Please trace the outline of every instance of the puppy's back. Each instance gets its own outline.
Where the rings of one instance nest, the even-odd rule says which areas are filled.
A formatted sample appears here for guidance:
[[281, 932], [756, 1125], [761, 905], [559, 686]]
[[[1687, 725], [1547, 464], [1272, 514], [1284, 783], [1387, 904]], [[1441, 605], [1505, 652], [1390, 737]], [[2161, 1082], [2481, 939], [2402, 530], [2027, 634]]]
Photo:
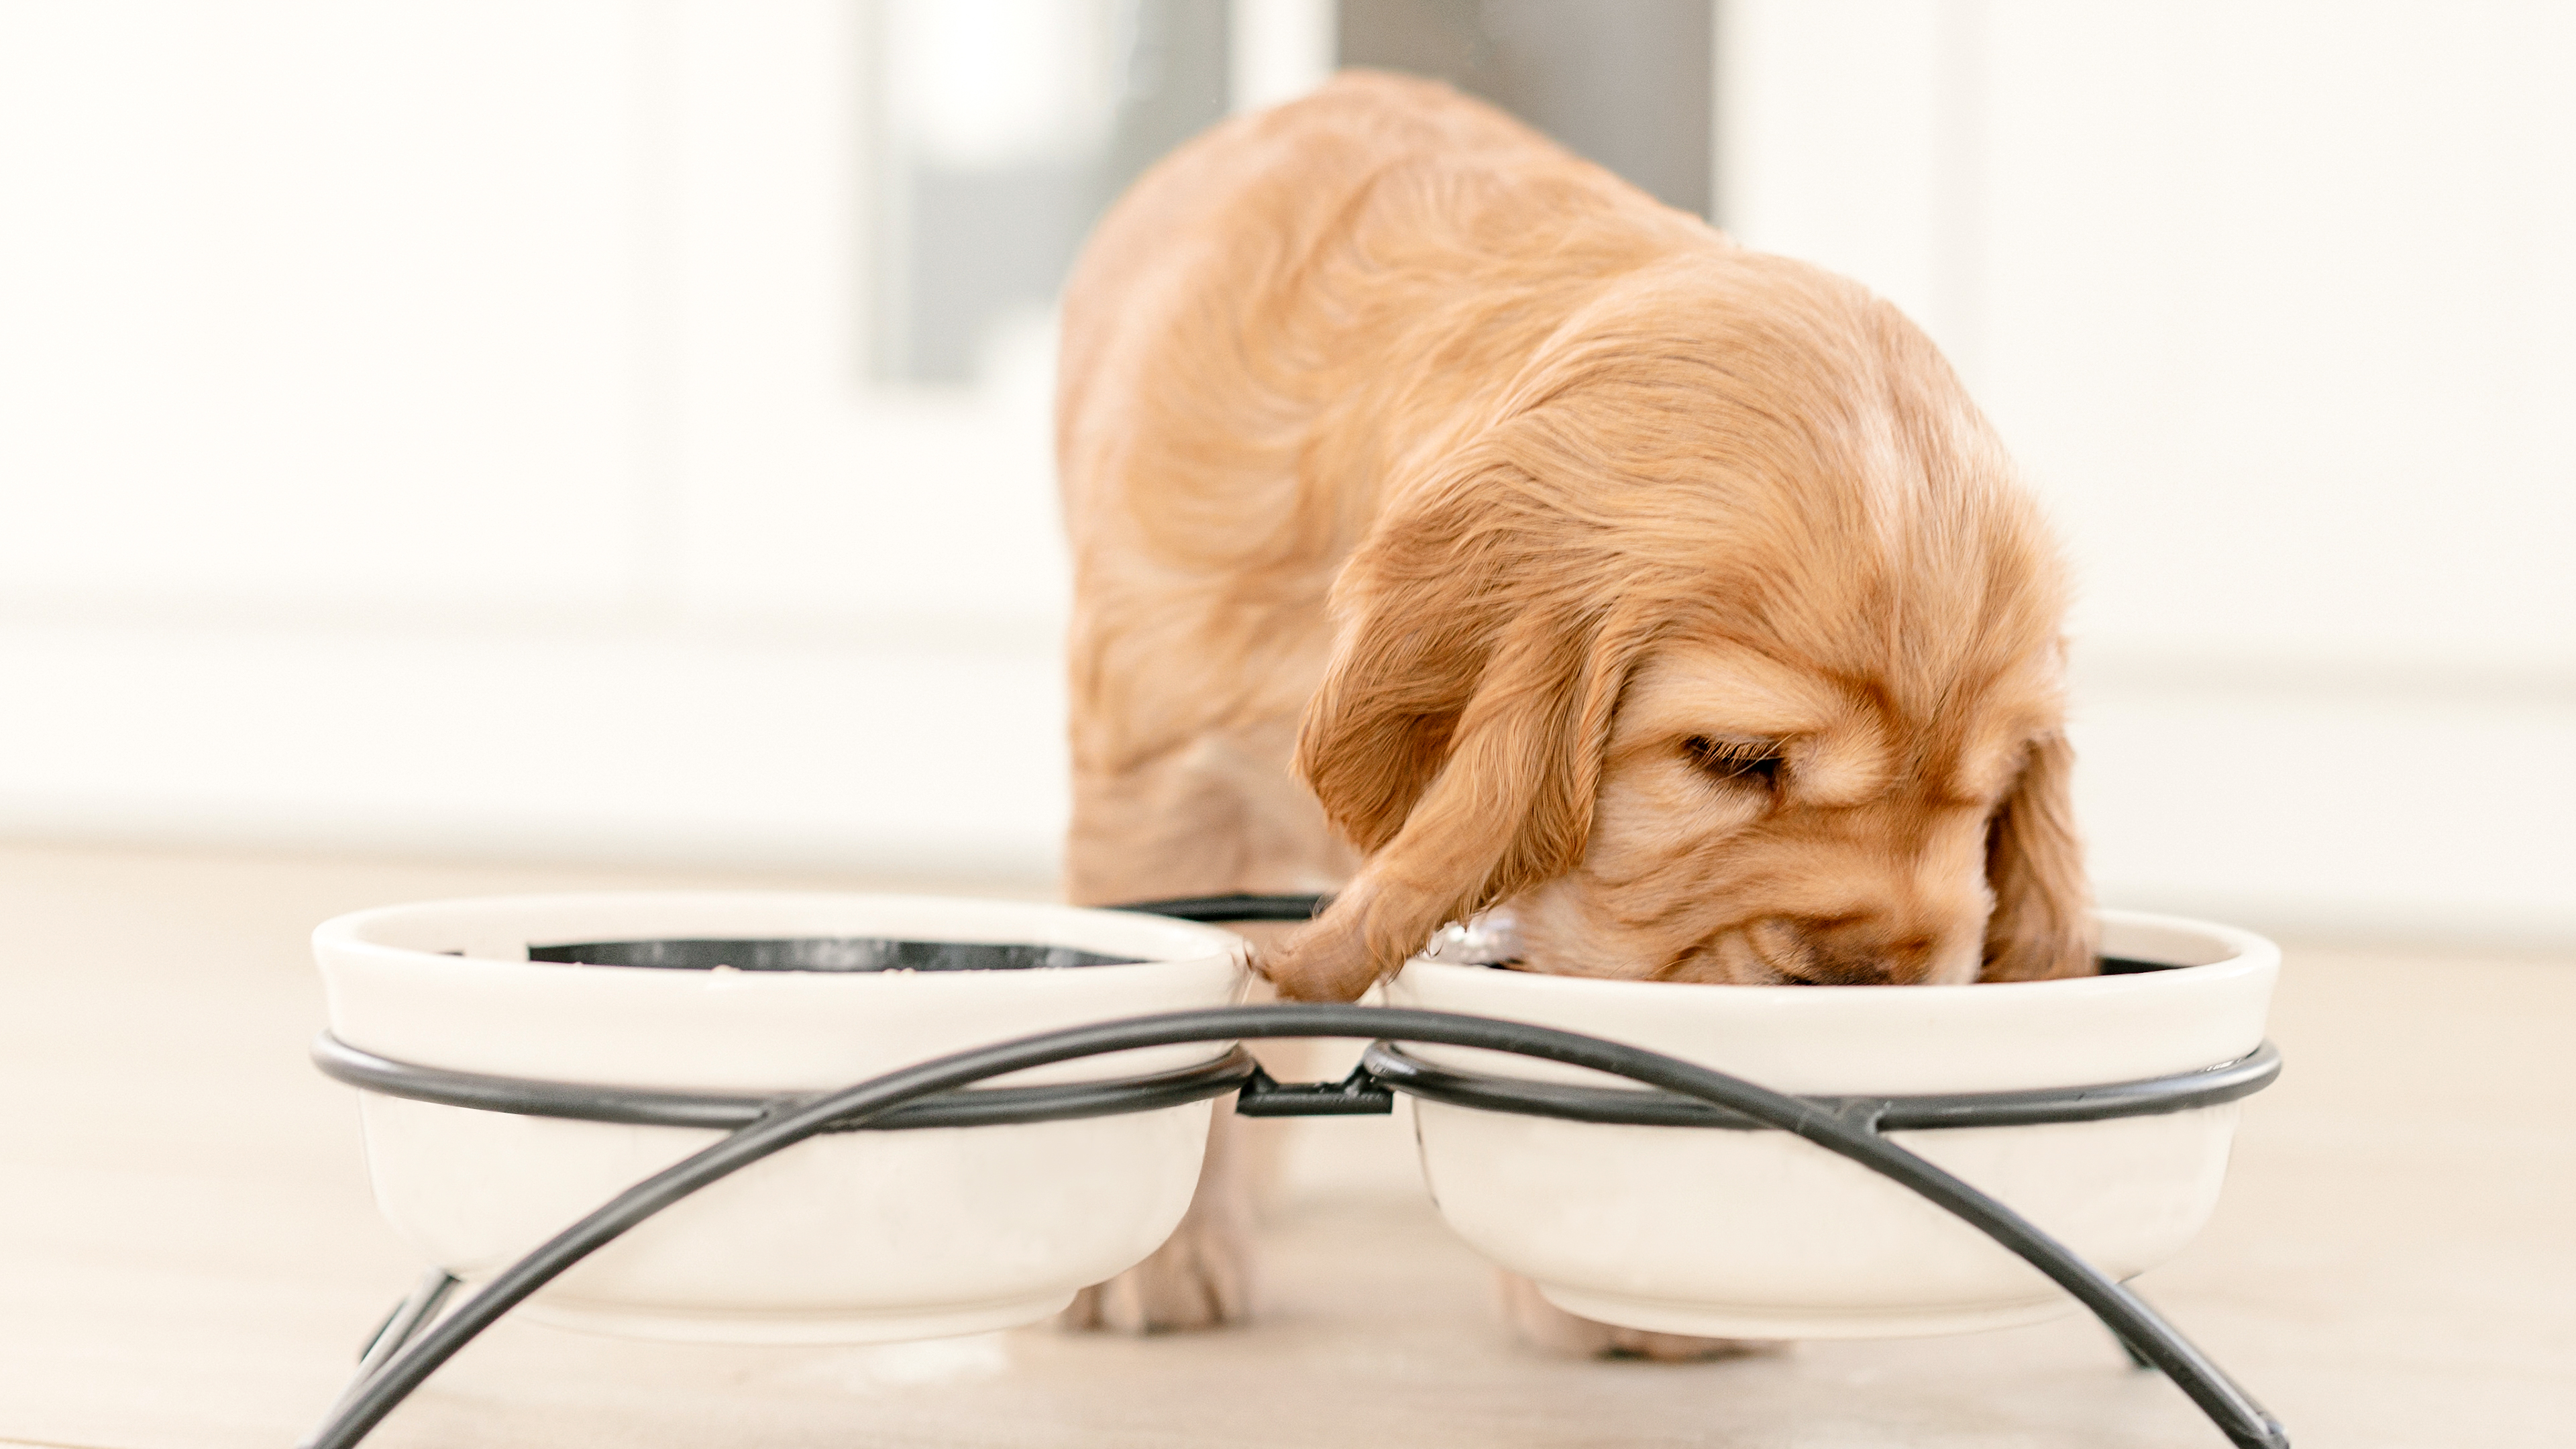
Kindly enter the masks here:
[[1153, 371], [1151, 359], [1134, 355], [1186, 327], [1255, 326], [1260, 315], [1292, 305], [1298, 262], [1353, 228], [1352, 210], [1372, 187], [1399, 173], [1465, 167], [1539, 170], [1571, 159], [1546, 140], [1505, 116], [1435, 83], [1376, 73], [1350, 71], [1304, 100], [1228, 121], [1183, 146], [1148, 170], [1115, 204], [1091, 236], [1065, 288], [1058, 423], [1060, 446], [1079, 433], [1092, 405], [1127, 368]]
[[[1076, 820], [1069, 855], [1076, 898], [1323, 883], [1349, 866], [1289, 768], [1296, 720], [1321, 676], [1330, 643], [1325, 601], [1334, 576], [1381, 511], [1389, 481], [1473, 431], [1545, 338], [1612, 280], [1686, 249], [1724, 247], [1718, 235], [1499, 113], [1432, 82], [1352, 72], [1298, 103], [1228, 121], [1154, 166], [1103, 219], [1067, 286], [1058, 401], [1058, 461], [1077, 590], [1069, 650]], [[1249, 834], [1273, 844], [1234, 849]]]

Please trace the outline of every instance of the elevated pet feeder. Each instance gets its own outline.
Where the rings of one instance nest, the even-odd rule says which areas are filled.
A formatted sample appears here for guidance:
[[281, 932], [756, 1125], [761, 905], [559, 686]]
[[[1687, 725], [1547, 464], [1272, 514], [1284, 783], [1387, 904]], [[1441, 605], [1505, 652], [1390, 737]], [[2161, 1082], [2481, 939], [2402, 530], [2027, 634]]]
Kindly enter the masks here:
[[[2181, 1248], [2213, 1206], [2239, 1101], [2278, 1075], [2260, 1030], [2278, 953], [2258, 937], [2201, 923], [2105, 912], [2105, 976], [2071, 981], [1913, 988], [1720, 988], [1589, 981], [1418, 960], [1390, 987], [1394, 1006], [1232, 1005], [1245, 981], [1241, 940], [1196, 922], [1305, 918], [1314, 897], [1227, 897], [1103, 911], [924, 898], [729, 894], [538, 897], [400, 907], [341, 918], [316, 932], [333, 1022], [314, 1054], [324, 1071], [359, 1088], [379, 1203], [435, 1266], [367, 1346], [358, 1376], [308, 1446], [352, 1446], [455, 1351], [513, 1306], [570, 1326], [644, 1336], [755, 1341], [864, 1341], [970, 1332], [1046, 1319], [1077, 1289], [1142, 1260], [1176, 1224], [1195, 1182], [1213, 1097], [1250, 1116], [1383, 1112], [1412, 1093], [1427, 1177], [1452, 1228], [1568, 1310], [1629, 1327], [1748, 1337], [1845, 1337], [1976, 1330], [2089, 1308], [2139, 1361], [2165, 1371], [2236, 1445], [2287, 1446], [2279, 1423], [2119, 1282]], [[1282, 1037], [1354, 1037], [1374, 1043], [1345, 1082], [1273, 1083], [1236, 1043]], [[479, 1286], [441, 1318], [460, 1278]]]

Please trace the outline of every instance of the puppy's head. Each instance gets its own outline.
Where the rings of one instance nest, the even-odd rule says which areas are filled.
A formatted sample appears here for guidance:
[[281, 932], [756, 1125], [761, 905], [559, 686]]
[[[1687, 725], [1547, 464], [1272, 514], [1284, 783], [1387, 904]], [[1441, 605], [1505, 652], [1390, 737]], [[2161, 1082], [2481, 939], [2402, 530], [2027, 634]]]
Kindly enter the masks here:
[[1287, 995], [1347, 1000], [1399, 963], [1443, 923], [1504, 902], [1516, 908], [1529, 968], [1601, 976], [1723, 982], [1955, 982], [2082, 973], [2093, 963], [2086, 893], [2068, 806], [2061, 695], [2063, 582], [2054, 546], [1989, 430], [1928, 341], [1891, 308], [1851, 284], [1776, 258], [1732, 251], [1683, 258], [1617, 284], [1544, 347], [1466, 443], [1420, 464], [1337, 585], [1338, 650], [1302, 728], [1299, 765], [1329, 813], [1369, 861], [1328, 912], [1268, 962]]

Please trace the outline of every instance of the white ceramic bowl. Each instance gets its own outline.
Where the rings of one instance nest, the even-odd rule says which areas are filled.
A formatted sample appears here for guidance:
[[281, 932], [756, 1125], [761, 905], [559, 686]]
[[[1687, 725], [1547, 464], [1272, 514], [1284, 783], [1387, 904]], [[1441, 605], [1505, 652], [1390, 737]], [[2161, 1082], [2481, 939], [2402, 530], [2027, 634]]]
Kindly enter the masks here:
[[[1737, 1338], [1875, 1337], [1967, 1331], [2035, 1321], [2075, 1309], [2075, 1302], [2024, 1262], [1944, 1211], [1854, 1163], [1784, 1133], [1577, 1123], [1415, 1101], [1417, 1135], [1428, 1182], [1450, 1225], [1493, 1262], [1533, 1279], [1550, 1302], [1594, 1320], [1653, 1330]], [[1412, 961], [1388, 989], [1390, 1003], [1534, 1022], [1633, 1043], [1791, 1093], [1861, 1095], [1975, 1092], [2103, 1084], [2190, 1071], [2238, 1059], [2259, 1046], [2279, 956], [2271, 942], [2231, 927], [2109, 910], [2101, 914], [2104, 953], [2181, 969], [2046, 982], [1927, 987], [1742, 987], [1601, 981]], [[2096, 1122], [1891, 1133], [1892, 1139], [1999, 1198], [2114, 1278], [2125, 1279], [2173, 1256], [2209, 1218], [2220, 1187], [2239, 1107], [2232, 1104]], [[1634, 1087], [1583, 1069], [1473, 1049], [1415, 1046], [1425, 1061], [1486, 1074]]]
[[[1237, 1001], [1246, 980], [1244, 942], [1225, 931], [1146, 916], [1019, 903], [856, 895], [654, 893], [502, 898], [405, 905], [338, 917], [314, 933], [333, 1032], [352, 1047], [412, 1064], [549, 1080], [746, 1094], [836, 1088], [939, 1055], [1054, 1028]], [[638, 1336], [746, 1341], [872, 1341], [943, 1336], [1036, 1321], [1150, 1253], [1176, 1226], [1197, 1183], [1211, 1103], [1050, 1123], [832, 1134], [791, 1147], [677, 1204], [577, 1265], [521, 1310], [563, 1325]], [[387, 1217], [429, 1260], [470, 1281], [488, 1276], [625, 1188], [720, 1137], [712, 1131], [523, 1117], [365, 1094], [360, 1107], [375, 1196]], [[746, 971], [559, 964], [528, 959], [530, 947], [581, 942], [838, 937], [1052, 945], [1138, 963], [966, 971]], [[1221, 1042], [1126, 1052], [1017, 1073], [992, 1086], [1100, 1079], [1193, 1066], [1228, 1050]]]

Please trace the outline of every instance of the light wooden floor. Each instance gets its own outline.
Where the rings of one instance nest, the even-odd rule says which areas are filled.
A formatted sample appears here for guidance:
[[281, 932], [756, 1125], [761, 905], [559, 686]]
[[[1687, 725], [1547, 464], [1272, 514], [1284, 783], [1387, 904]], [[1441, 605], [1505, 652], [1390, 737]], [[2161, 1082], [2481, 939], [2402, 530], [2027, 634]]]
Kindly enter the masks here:
[[[1269, 1315], [1248, 1330], [1140, 1341], [1028, 1332], [870, 1349], [727, 1349], [620, 1343], [506, 1322], [442, 1373], [370, 1441], [379, 1446], [1257, 1446], [1735, 1446], [1787, 1449], [2214, 1446], [2221, 1441], [2161, 1379], [2133, 1372], [2085, 1320], [1952, 1340], [1807, 1346], [1773, 1359], [1689, 1367], [1551, 1361], [1505, 1343], [1488, 1312], [1485, 1270], [1439, 1226], [1419, 1190], [1399, 1120], [1294, 1123], [1286, 1192], [1269, 1231]], [[368, 1203], [349, 1095], [304, 1064], [321, 1005], [302, 939], [314, 921], [363, 904], [499, 890], [687, 883], [677, 877], [15, 847], [0, 856], [0, 1443], [106, 1449], [280, 1449], [307, 1431], [344, 1379], [355, 1345], [417, 1268]], [[2290, 1063], [2284, 1083], [2251, 1104], [2221, 1216], [2198, 1246], [2139, 1286], [2282, 1415], [2303, 1447], [2567, 1446], [2576, 1434], [2576, 961], [2301, 949], [2294, 944], [2273, 1030]]]

